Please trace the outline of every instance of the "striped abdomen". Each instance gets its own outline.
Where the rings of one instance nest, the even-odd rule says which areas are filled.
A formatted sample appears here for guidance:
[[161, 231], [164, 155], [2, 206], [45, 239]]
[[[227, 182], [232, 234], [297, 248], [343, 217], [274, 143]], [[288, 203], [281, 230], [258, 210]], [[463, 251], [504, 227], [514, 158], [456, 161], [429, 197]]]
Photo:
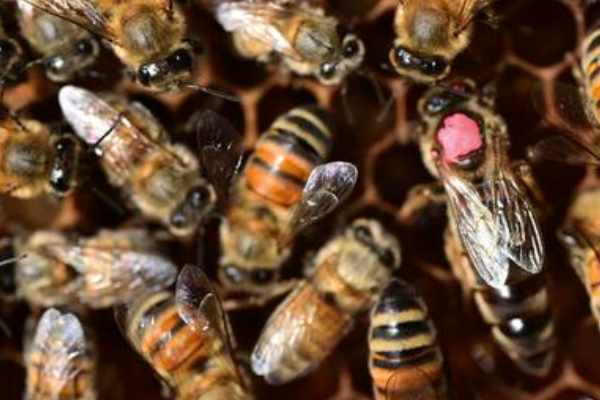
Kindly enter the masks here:
[[[75, 356], [67, 352], [56, 354], [46, 354], [39, 351], [32, 351], [29, 355], [29, 362], [27, 374], [27, 400], [48, 400], [65, 399], [90, 400], [95, 399], [94, 382], [94, 361], [90, 353], [79, 354]], [[68, 369], [56, 370], [48, 369], [48, 365], [57, 365], [68, 366]], [[63, 359], [48, 360], [55, 357]]]
[[304, 186], [313, 168], [324, 161], [328, 155], [331, 145], [331, 129], [328, 116], [324, 110], [316, 106], [306, 106], [295, 108], [278, 118], [269, 129], [259, 140], [255, 150], [245, 169], [245, 175], [247, 183], [252, 190], [269, 201], [286, 206], [290, 206], [299, 200]]
[[446, 236], [446, 252], [449, 260], [456, 274], [466, 288], [472, 292], [477, 307], [483, 319], [490, 327], [494, 339], [507, 356], [512, 359], [519, 368], [530, 374], [541, 376], [547, 374], [554, 359], [555, 331], [544, 274], [528, 275], [497, 289], [489, 286], [482, 282], [472, 266], [467, 256], [461, 249], [454, 237]]
[[445, 398], [446, 386], [443, 370], [443, 357], [436, 339], [436, 331], [429, 319], [427, 309], [423, 301], [408, 284], [401, 280], [393, 279], [382, 293], [378, 302], [372, 310], [369, 335], [370, 367], [375, 398], [380, 400], [395, 399], [432, 399], [440, 400]]
[[273, 384], [285, 383], [307, 374], [319, 365], [332, 351], [353, 325], [353, 314], [359, 310], [364, 309], [372, 297], [370, 293], [363, 293], [352, 289], [335, 275], [335, 263], [330, 262], [319, 267], [314, 275], [308, 280], [302, 282], [277, 308], [268, 321], [252, 354], [252, 368], [256, 374], [264, 376], [267, 381]]
[[[191, 380], [199, 382], [212, 380], [215, 375], [224, 375], [222, 368], [213, 368], [217, 364], [215, 358], [224, 353], [223, 349], [224, 343], [216, 334], [218, 327], [204, 330], [203, 327], [207, 326], [208, 321], [198, 320], [195, 328], [185, 322], [180, 316], [173, 295], [167, 292], [160, 292], [148, 296], [133, 307], [129, 313], [127, 323], [129, 337], [136, 349], [171, 386], [179, 390]], [[224, 362], [231, 364], [232, 360], [223, 358]], [[236, 371], [232, 366], [228, 371]]]
[[588, 33], [583, 45], [582, 65], [585, 76], [585, 80], [588, 99], [598, 122], [600, 118], [598, 107], [600, 99], [600, 29], [596, 28]]

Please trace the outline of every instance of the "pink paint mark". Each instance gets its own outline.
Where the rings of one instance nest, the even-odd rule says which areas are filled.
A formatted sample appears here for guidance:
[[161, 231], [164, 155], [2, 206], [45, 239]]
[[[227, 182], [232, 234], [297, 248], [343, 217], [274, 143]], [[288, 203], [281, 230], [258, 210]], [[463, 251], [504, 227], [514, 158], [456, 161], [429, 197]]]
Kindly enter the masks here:
[[475, 151], [479, 150], [483, 145], [482, 139], [479, 126], [473, 119], [466, 115], [461, 113], [456, 113], [445, 118], [442, 125], [437, 134], [437, 140], [441, 146], [442, 158], [446, 163], [454, 163], [458, 162], [466, 156]]

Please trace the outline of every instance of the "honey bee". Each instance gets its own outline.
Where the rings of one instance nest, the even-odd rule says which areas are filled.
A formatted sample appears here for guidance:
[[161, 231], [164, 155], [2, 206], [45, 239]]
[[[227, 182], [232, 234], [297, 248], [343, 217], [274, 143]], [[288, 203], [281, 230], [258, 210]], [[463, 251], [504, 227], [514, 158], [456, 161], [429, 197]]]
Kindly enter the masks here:
[[16, 2], [18, 9], [18, 19], [22, 35], [36, 52], [42, 55], [41, 62], [45, 68], [46, 73], [49, 79], [56, 82], [65, 82], [73, 79], [84, 70], [95, 62], [100, 50], [98, 42], [87, 30], [63, 18], [45, 12], [22, 0]]
[[62, 313], [56, 309], [52, 308], [45, 311], [37, 326], [32, 342], [26, 352], [27, 383], [25, 399], [32, 400], [45, 400], [68, 399], [91, 400], [96, 399], [95, 384], [95, 362], [90, 345], [87, 341], [81, 323], [75, 315], [68, 313]]
[[110, 44], [115, 53], [133, 74], [137, 82], [147, 88], [160, 91], [167, 90], [176, 90], [192, 81], [196, 66], [195, 56], [192, 47], [192, 42], [185, 38], [187, 24], [181, 7], [177, 2], [170, 0], [129, 0], [125, 1], [103, 0], [22, 0], [41, 10], [74, 23], [88, 30]]
[[53, 134], [48, 126], [38, 121], [31, 119], [17, 119], [13, 117], [0, 121], [0, 147], [2, 156], [0, 158], [0, 192], [21, 198], [31, 198], [46, 193], [61, 195], [69, 194], [80, 181], [81, 163], [82, 159], [81, 145], [73, 136], [65, 134]]
[[[4, 28], [2, 18], [0, 18], [0, 95], [4, 88], [4, 84], [17, 80], [22, 68], [25, 64], [25, 54], [21, 45], [8, 34]], [[0, 12], [5, 13], [6, 11], [0, 3]]]
[[393, 49], [389, 53], [390, 62], [399, 74], [421, 83], [434, 83], [446, 77], [450, 72], [452, 62], [457, 55], [466, 49], [472, 40], [473, 32], [473, 19], [488, 6], [491, 0], [439, 0], [427, 2], [418, 0], [401, 0], [396, 10], [394, 25], [396, 36]]
[[409, 284], [401, 280], [392, 279], [380, 296], [371, 313], [371, 323], [369, 332], [370, 372], [373, 382], [375, 400], [440, 400], [446, 398], [446, 383], [443, 370], [443, 355], [437, 343], [436, 331], [429, 318], [427, 308], [423, 300]]
[[598, 246], [600, 239], [600, 215], [598, 205], [600, 190], [593, 188], [577, 195], [571, 205], [559, 236], [569, 255], [570, 262], [586, 289], [590, 299], [590, 308], [600, 328], [600, 259], [598, 251]]
[[[322, 163], [328, 155], [331, 145], [331, 136], [329, 118], [323, 109], [315, 106], [299, 106], [280, 116], [260, 138], [239, 179], [234, 183], [230, 194], [232, 200], [227, 211], [227, 217], [220, 227], [222, 253], [218, 275], [220, 282], [232, 290], [263, 296], [277, 292], [280, 268], [291, 252], [292, 239], [303, 229], [332, 211], [349, 195], [355, 185], [358, 172], [354, 165], [342, 162]], [[200, 131], [201, 155], [207, 170], [211, 168], [209, 164], [223, 165], [222, 161], [215, 164], [215, 150], [226, 149], [224, 159], [231, 154], [230, 145], [222, 144], [239, 136], [233, 127], [215, 113], [206, 115]], [[219, 135], [213, 134], [217, 126], [220, 131]], [[221, 193], [227, 189], [216, 190]]]
[[23, 298], [31, 304], [46, 307], [83, 304], [93, 308], [105, 308], [140, 295], [146, 291], [156, 291], [168, 286], [175, 280], [177, 269], [172, 263], [156, 253], [156, 244], [144, 230], [121, 230], [117, 231], [101, 231], [94, 237], [74, 239], [58, 232], [38, 231], [25, 240], [16, 242], [11, 250], [19, 255], [27, 255], [23, 258], [18, 257], [12, 271], [4, 269], [1, 273], [14, 275], [17, 297]]
[[[523, 183], [515, 174], [508, 158], [508, 137], [504, 121], [492, 111], [491, 105], [475, 95], [464, 95], [433, 87], [420, 101], [419, 108], [425, 125], [420, 144], [424, 161], [431, 173], [441, 179], [447, 199], [449, 223], [446, 232], [445, 251], [450, 264], [466, 290], [471, 292], [482, 317], [491, 328], [495, 341], [516, 364], [528, 373], [543, 375], [549, 370], [554, 356], [555, 333], [545, 280], [541, 272], [544, 260], [543, 242], [534, 209]], [[463, 87], [463, 92], [469, 91], [468, 84]]]
[[176, 393], [179, 400], [247, 400], [253, 398], [246, 383], [244, 375], [232, 358], [228, 319], [209, 280], [200, 269], [189, 265], [184, 267], [177, 280], [175, 297], [172, 293], [163, 291], [147, 295], [132, 302], [117, 308], [116, 317], [123, 332], [137, 352], [151, 365], [156, 372]]
[[307, 374], [320, 364], [352, 327], [357, 314], [368, 309], [374, 304], [376, 296], [389, 280], [400, 264], [401, 256], [398, 241], [375, 220], [358, 219], [324, 246], [315, 257], [313, 271], [307, 278], [300, 282], [269, 318], [252, 353], [252, 368], [255, 373], [264, 377], [270, 384], [282, 384]]
[[194, 231], [202, 219], [211, 210], [216, 195], [212, 187], [201, 176], [197, 157], [184, 146], [171, 143], [167, 133], [157, 120], [140, 103], [131, 103], [115, 95], [102, 97], [82, 88], [67, 85], [59, 91], [59, 102], [65, 117], [81, 139], [96, 149], [101, 158], [101, 165], [111, 184], [123, 189], [145, 216], [164, 224], [176, 235], [188, 235]]
[[285, 1], [220, 1], [215, 10], [216, 18], [227, 32], [232, 32], [235, 48], [242, 56], [264, 62], [280, 59], [284, 67], [298, 75], [316, 77], [322, 84], [337, 85], [350, 73], [358, 68], [362, 63], [365, 53], [364, 43], [355, 34], [346, 34], [342, 38], [338, 32], [338, 21], [333, 17], [325, 15], [324, 10], [303, 1], [283, 0]]

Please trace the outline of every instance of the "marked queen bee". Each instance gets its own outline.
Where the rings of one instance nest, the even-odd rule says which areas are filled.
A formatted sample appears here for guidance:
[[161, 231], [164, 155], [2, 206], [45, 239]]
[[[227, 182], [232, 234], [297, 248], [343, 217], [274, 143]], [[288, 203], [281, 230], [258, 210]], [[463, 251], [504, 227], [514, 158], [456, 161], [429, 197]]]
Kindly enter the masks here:
[[26, 345], [25, 359], [27, 372], [27, 379], [25, 399], [30, 400], [47, 400], [66, 399], [93, 400], [97, 398], [95, 387], [95, 361], [90, 343], [86, 340], [84, 329], [76, 316], [69, 313], [62, 313], [56, 309], [52, 308], [45, 311], [38, 324], [31, 343]]
[[187, 235], [193, 233], [205, 215], [210, 211], [215, 200], [214, 189], [201, 177], [199, 163], [195, 155], [184, 146], [171, 143], [167, 133], [158, 121], [140, 103], [130, 102], [116, 95], [107, 95], [102, 97], [82, 88], [67, 85], [59, 91], [59, 101], [64, 115], [80, 138], [95, 148], [100, 156], [101, 165], [111, 184], [124, 190], [144, 216], [164, 224], [176, 235]]
[[231, 32], [236, 50], [243, 56], [265, 62], [280, 59], [287, 69], [299, 75], [316, 77], [322, 84], [333, 85], [338, 84], [350, 73], [359, 67], [364, 57], [365, 51], [363, 42], [353, 33], [340, 36], [337, 18], [326, 15], [322, 8], [311, 5], [305, 1], [286, 1], [218, 1], [214, 11], [216, 18], [227, 32]]
[[192, 81], [196, 63], [191, 42], [185, 38], [187, 25], [184, 13], [178, 2], [171, 0], [129, 0], [125, 1], [103, 0], [22, 0], [41, 10], [74, 23], [88, 30], [110, 44], [115, 53], [133, 73], [137, 81], [144, 87], [160, 91], [167, 90], [176, 90]]
[[89, 32], [80, 26], [65, 19], [45, 12], [35, 7], [31, 4], [23, 0], [16, 1], [18, 12], [18, 19], [22, 35], [33, 49], [43, 57], [39, 61], [44, 67], [48, 78], [56, 82], [65, 82], [73, 79], [96, 61], [100, 49], [98, 42]]
[[438, 88], [430, 89], [420, 101], [419, 108], [424, 124], [420, 145], [424, 162], [431, 173], [440, 179], [444, 188], [448, 211], [448, 225], [445, 235], [445, 249], [448, 260], [466, 290], [471, 292], [482, 317], [490, 326], [495, 341], [516, 364], [528, 373], [542, 375], [548, 371], [553, 359], [555, 338], [553, 321], [544, 277], [540, 274], [544, 261], [544, 246], [536, 215], [525, 185], [527, 178], [525, 168], [521, 168], [522, 176], [517, 176], [508, 158], [508, 137], [504, 121], [491, 110], [491, 105], [472, 93], [473, 89], [466, 83], [457, 85], [457, 91], [448, 91]]
[[101, 231], [94, 237], [74, 239], [60, 233], [47, 231], [38, 231], [24, 240], [19, 240], [3, 249], [17, 254], [11, 258], [17, 259], [12, 268], [3, 265], [1, 272], [5, 279], [14, 279], [17, 297], [26, 299], [30, 304], [45, 307], [83, 305], [94, 308], [105, 308], [141, 295], [147, 291], [156, 291], [168, 286], [175, 280], [177, 269], [171, 262], [156, 253], [156, 244], [146, 232], [141, 230], [120, 230], [116, 231]]
[[373, 392], [376, 400], [439, 400], [446, 399], [447, 388], [443, 368], [443, 356], [437, 341], [435, 328], [429, 318], [427, 308], [423, 300], [409, 284], [401, 280], [393, 279], [382, 292], [377, 302], [372, 309], [369, 336], [370, 361], [369, 359], [370, 374], [373, 380]]
[[238, 159], [230, 157], [238, 152], [231, 149], [239, 146], [239, 133], [225, 120], [214, 113], [205, 113], [200, 120], [199, 136], [201, 157], [209, 175], [215, 180], [213, 184], [222, 197], [228, 196], [230, 200], [227, 206], [226, 217], [220, 228], [222, 252], [218, 274], [219, 280], [229, 289], [269, 298], [283, 287], [278, 281], [281, 267], [290, 254], [293, 238], [305, 228], [332, 212], [351, 192], [356, 182], [358, 171], [353, 164], [342, 162], [333, 162], [322, 164], [329, 152], [331, 143], [329, 118], [324, 110], [315, 106], [301, 106], [292, 109], [275, 120], [268, 130], [262, 135], [238, 179], [232, 184], [233, 173], [222, 173], [238, 165]]
[[46, 193], [61, 195], [69, 194], [72, 190], [81, 180], [81, 162], [83, 158], [80, 144], [73, 136], [64, 134], [54, 134], [47, 125], [29, 118], [17, 119], [13, 117], [0, 121], [0, 147], [1, 151], [0, 164], [0, 192], [21, 198], [31, 198]]
[[400, 0], [396, 11], [394, 25], [396, 36], [394, 47], [389, 53], [390, 62], [399, 74], [423, 83], [434, 83], [446, 77], [450, 72], [452, 60], [470, 44], [473, 34], [473, 21], [476, 16], [488, 7], [492, 0], [435, 0], [431, 1], [409, 0]]
[[231, 356], [232, 347], [229, 323], [218, 297], [209, 280], [199, 268], [188, 265], [184, 267], [177, 280], [175, 297], [172, 293], [162, 291], [144, 296], [117, 308], [116, 317], [122, 331], [136, 351], [153, 367], [156, 372], [176, 393], [179, 400], [248, 400], [254, 398], [250, 392], [244, 374]]
[[368, 310], [374, 303], [378, 294], [398, 268], [401, 260], [400, 248], [396, 239], [375, 220], [358, 219], [324, 246], [315, 257], [311, 274], [297, 285], [293, 292], [280, 304], [268, 320], [252, 353], [252, 368], [255, 373], [264, 377], [270, 384], [282, 384], [307, 374], [316, 368], [333, 350], [338, 343], [350, 330], [358, 313]]

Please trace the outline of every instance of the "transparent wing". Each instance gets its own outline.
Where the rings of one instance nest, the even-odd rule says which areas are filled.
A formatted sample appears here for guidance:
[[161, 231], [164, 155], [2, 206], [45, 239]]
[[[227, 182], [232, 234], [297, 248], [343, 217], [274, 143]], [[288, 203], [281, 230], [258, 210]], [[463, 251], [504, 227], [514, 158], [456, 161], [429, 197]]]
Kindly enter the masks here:
[[327, 215], [340, 205], [351, 193], [358, 179], [358, 170], [353, 164], [345, 162], [330, 162], [330, 163], [319, 165], [312, 171], [304, 188], [302, 196], [294, 210], [289, 222], [287, 224], [284, 234], [284, 240], [288, 240], [292, 238], [305, 228]]
[[534, 88], [534, 96], [533, 103], [539, 114], [547, 121], [560, 129], [560, 135], [542, 139], [530, 151], [530, 158], [539, 159], [545, 158], [575, 164], [600, 164], [599, 133], [598, 124], [582, 89], [565, 83], [557, 82], [552, 88], [552, 92], [548, 97], [540, 84]]
[[242, 161], [243, 148], [242, 137], [233, 125], [227, 119], [212, 111], [203, 111], [198, 118], [197, 123], [197, 134], [200, 158], [203, 171], [215, 189], [221, 202], [227, 199], [234, 178], [238, 173], [241, 167]]
[[262, 333], [251, 355], [251, 366], [255, 374], [263, 376], [269, 384], [283, 384], [294, 378], [282, 373], [286, 370], [285, 366], [298, 350], [303, 348], [303, 344], [310, 341], [314, 331], [320, 324], [321, 319], [326, 317], [320, 314], [318, 305], [313, 301], [306, 301], [300, 294], [304, 284], [300, 284], [278, 307], [268, 320]]
[[461, 241], [473, 265], [483, 280], [492, 287], [499, 287], [504, 285], [508, 276], [509, 268], [508, 256], [500, 245], [500, 233], [497, 228], [495, 219], [492, 213], [483, 202], [476, 188], [470, 183], [440, 164], [439, 171], [446, 192], [451, 213], [456, 222]]
[[491, 212], [500, 236], [500, 245], [504, 247], [508, 257], [521, 268], [531, 273], [539, 273], [543, 267], [544, 259], [544, 248], [542, 236], [532, 204], [517, 181], [511, 169], [503, 139], [494, 137], [494, 152], [490, 169], [487, 174], [484, 185], [484, 200]]
[[40, 372], [39, 380], [46, 380], [54, 399], [58, 399], [66, 385], [70, 385], [75, 377], [84, 372], [83, 368], [85, 364], [81, 363], [79, 359], [87, 353], [87, 348], [83, 329], [81, 323], [75, 315], [68, 313], [63, 314], [52, 307], [44, 313], [36, 329], [28, 359], [28, 367]]
[[216, 7], [215, 16], [226, 31], [242, 30], [253, 38], [273, 48], [273, 50], [282, 53], [291, 58], [300, 59], [304, 58], [297, 51], [294, 46], [285, 35], [283, 29], [287, 28], [292, 19], [301, 18], [314, 24], [329, 24], [333, 23], [331, 19], [298, 7], [288, 7], [275, 4], [271, 2], [223, 2]]
[[71, 266], [81, 273], [85, 289], [79, 292], [79, 296], [85, 304], [98, 307], [107, 307], [119, 302], [125, 302], [129, 301], [145, 292], [161, 290], [171, 285], [175, 280], [177, 272], [175, 265], [168, 260], [156, 254], [148, 254], [121, 249], [100, 248], [89, 246], [70, 246], [57, 245], [48, 247], [48, 251], [59, 260]]
[[438, 392], [436, 388], [436, 384], [432, 377], [427, 372], [420, 368], [404, 368], [398, 370], [390, 376], [386, 383], [385, 392], [385, 400], [440, 400], [443, 398]]
[[109, 22], [107, 18], [94, 1], [88, 0], [18, 0], [19, 7], [23, 8], [23, 3], [26, 3], [41, 10], [74, 23], [111, 42], [117, 44], [117, 36], [109, 27]]

